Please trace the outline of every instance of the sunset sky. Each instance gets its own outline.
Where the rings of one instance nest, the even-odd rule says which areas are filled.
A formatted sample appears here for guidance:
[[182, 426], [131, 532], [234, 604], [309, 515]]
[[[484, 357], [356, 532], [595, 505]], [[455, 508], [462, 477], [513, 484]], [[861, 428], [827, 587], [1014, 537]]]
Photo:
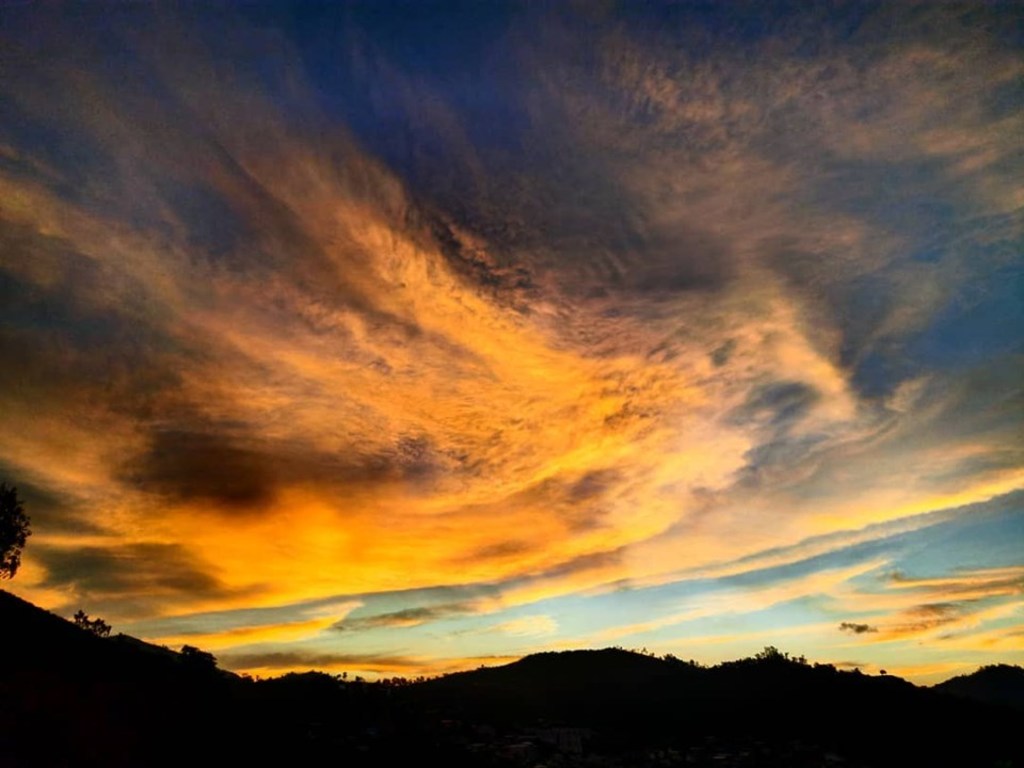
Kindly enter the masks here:
[[187, 643], [215, 653], [222, 667], [263, 675], [314, 668], [369, 677], [428, 674], [500, 663], [534, 651], [621, 645], [713, 663], [772, 646], [819, 661], [932, 682], [993, 662], [1024, 664], [1024, 8], [1018, 3], [772, 3], [594, 3], [530, 3], [0, 3], [0, 479], [18, 486], [33, 528], [17, 578], [0, 586], [67, 617], [81, 608], [126, 633], [175, 648]]

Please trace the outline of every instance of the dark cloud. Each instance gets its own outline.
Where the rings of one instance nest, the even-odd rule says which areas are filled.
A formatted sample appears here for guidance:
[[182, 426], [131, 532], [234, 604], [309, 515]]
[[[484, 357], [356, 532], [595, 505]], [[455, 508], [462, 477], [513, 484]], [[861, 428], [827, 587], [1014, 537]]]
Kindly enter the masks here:
[[[500, 89], [500, 96], [478, 104], [480, 88], [456, 86], [449, 76], [427, 71], [402, 71], [385, 41], [370, 40], [349, 77], [354, 82], [369, 80], [363, 88], [355, 88], [342, 107], [359, 138], [402, 176], [428, 208], [446, 213], [434, 233], [452, 267], [468, 281], [527, 310], [533, 297], [564, 298], [575, 304], [595, 298], [626, 298], [632, 302], [624, 312], [646, 312], [645, 300], [651, 303], [683, 293], [713, 291], [726, 285], [736, 272], [736, 256], [714, 229], [687, 217], [650, 210], [666, 202], [660, 193], [656, 205], [622, 180], [648, 164], [656, 146], [684, 143], [689, 137], [657, 137], [632, 115], [623, 116], [620, 106], [636, 97], [631, 87], [611, 83], [597, 53], [607, 42], [602, 34], [552, 17], [512, 26], [475, 67], [477, 77]], [[455, 230], [467, 232], [488, 245], [486, 255], [467, 247]], [[625, 140], [596, 146], [589, 127], [595, 132]], [[515, 61], [525, 77], [508, 77], [506, 61]], [[544, 24], [548, 32], [538, 41], [533, 24]], [[634, 145], [627, 138], [639, 133], [645, 138]], [[381, 130], [381, 126], [401, 126], [401, 130]]]
[[[38, 114], [12, 120], [11, 146], [30, 149], [27, 155], [57, 153], [45, 163], [23, 169], [65, 201], [98, 212], [183, 253], [193, 277], [200, 278], [187, 288], [201, 295], [207, 279], [231, 277], [237, 290], [285, 276], [290, 286], [316, 305], [353, 310], [375, 328], [386, 328], [402, 340], [418, 337], [423, 331], [407, 318], [391, 313], [362, 288], [369, 282], [366, 256], [352, 241], [326, 243], [313, 222], [290, 204], [280, 169], [309, 161], [308, 153], [319, 157], [324, 179], [374, 209], [386, 208], [390, 194], [362, 164], [341, 125], [325, 126], [322, 112], [299, 97], [286, 82], [299, 54], [280, 41], [259, 47], [278, 62], [257, 82], [245, 68], [232, 61], [233, 47], [217, 54], [170, 18], [128, 24], [112, 16], [103, 33], [119, 43], [97, 46], [56, 19], [51, 44], [59, 37], [66, 54], [50, 76], [31, 83], [11, 77], [15, 103], [28, 102]], [[70, 182], [60, 183], [45, 172], [50, 167], [75, 170]], [[252, 31], [240, 22], [233, 38], [243, 49]], [[287, 98], [291, 112], [286, 119], [279, 108]], [[301, 145], [300, 159], [284, 156]], [[120, 300], [131, 301], [132, 295], [114, 290]], [[282, 312], [283, 306], [267, 305], [268, 313]], [[46, 109], [49, 103], [62, 103], [62, 110]], [[283, 98], [272, 106], [269, 91]], [[346, 172], [330, 173], [328, 168], [344, 168]]]
[[344, 489], [391, 482], [429, 481], [441, 460], [436, 454], [429, 439], [422, 436], [401, 436], [390, 450], [372, 453], [358, 452], [331, 454], [310, 451], [302, 445], [261, 440], [249, 434], [243, 425], [200, 424], [194, 429], [161, 429], [154, 431], [148, 449], [124, 468], [125, 476], [138, 488], [184, 502], [205, 501], [228, 513], [258, 512], [267, 509], [283, 485], [311, 483], [334, 487], [343, 493]]
[[615, 470], [605, 469], [588, 472], [569, 487], [569, 499], [574, 502], [583, 502], [602, 495], [606, 491], [615, 487], [621, 480], [621, 473]]
[[888, 632], [898, 635], [903, 634], [914, 634], [927, 631], [958, 622], [963, 617], [971, 613], [979, 600], [972, 600], [938, 602], [919, 605], [900, 612], [901, 623], [886, 628]]
[[[950, 583], [943, 585], [943, 593], [952, 596], [964, 593], [971, 594], [976, 593], [980, 590], [989, 593], [1009, 593], [1024, 592], [1024, 576], [1012, 573], [1003, 574], [998, 571], [990, 577], [985, 579], [967, 578], [960, 582], [955, 582], [956, 572], [951, 576]], [[913, 610], [922, 614], [935, 615], [949, 613], [958, 606], [971, 602], [969, 598], [968, 600], [933, 603], [919, 606]], [[910, 586], [917, 584], [918, 580], [897, 570], [892, 572], [889, 577], [892, 581]], [[921, 586], [927, 587], [926, 580]], [[973, 506], [983, 508], [981, 504]]]
[[1014, 469], [1020, 465], [1022, 460], [1022, 449], [1011, 446], [999, 446], [992, 448], [990, 452], [980, 456], [969, 456], [962, 459], [952, 468], [947, 466], [922, 475], [922, 480], [939, 484], [943, 484], [959, 480], [964, 477], [977, 476]]
[[778, 429], [783, 429], [794, 424], [804, 417], [821, 396], [817, 390], [807, 384], [796, 381], [779, 381], [757, 387], [749, 395], [745, 403], [733, 410], [729, 416], [729, 421], [735, 424], [763, 423]]
[[626, 548], [622, 547], [618, 549], [582, 555], [544, 570], [534, 575], [533, 578], [540, 579], [561, 577], [618, 564], [622, 561]]
[[860, 669], [865, 668], [867, 664], [857, 661], [839, 661], [834, 664], [834, 666], [840, 669]]
[[729, 339], [714, 349], [710, 356], [713, 364], [717, 367], [721, 367], [725, 365], [732, 356], [737, 346], [736, 339]]
[[[399, 622], [417, 619], [419, 609], [451, 615], [468, 614], [479, 599], [496, 597], [499, 592], [497, 585], [477, 585], [468, 586], [445, 586], [384, 592], [338, 594], [302, 602], [255, 608], [238, 608], [158, 618], [147, 618], [136, 623], [130, 631], [145, 636], [158, 637], [187, 634], [207, 634], [218, 631], [224, 627], [260, 627], [304, 621], [310, 618], [330, 615], [333, 611], [348, 610], [348, 605], [355, 601], [364, 605], [353, 611], [357, 620], [368, 619], [370, 625], [377, 616], [388, 616], [383, 621]], [[349, 613], [345, 620], [335, 623], [335, 629], [341, 628], [353, 619]]]
[[620, 282], [626, 290], [653, 297], [695, 291], [709, 291], [722, 289], [734, 275], [735, 266], [727, 244], [706, 233], [697, 230], [683, 231], [674, 228], [669, 231], [655, 233], [640, 231], [630, 232], [630, 242], [617, 254], [626, 265]]
[[0, 343], [19, 364], [0, 367], [0, 391], [9, 396], [30, 396], [35, 402], [100, 399], [114, 409], [135, 412], [145, 409], [151, 395], [173, 383], [172, 365], [176, 347], [171, 330], [157, 327], [146, 304], [148, 289], [133, 278], [95, 259], [61, 238], [35, 231], [25, 226], [0, 221], [0, 287]]
[[954, 622], [969, 610], [971, 601], [954, 602], [950, 601], [924, 604], [912, 608], [904, 612], [904, 616], [911, 620], [899, 626], [902, 631], [922, 631]]
[[747, 464], [737, 472], [737, 487], [747, 490], [752, 490], [790, 480], [795, 476], [799, 476], [800, 470], [814, 450], [824, 442], [824, 437], [820, 435], [793, 437], [782, 435], [776, 439], [766, 441], [748, 450], [744, 455]]
[[[632, 203], [623, 197], [609, 168], [607, 178], [588, 178], [586, 190], [574, 185], [555, 186], [547, 161], [533, 167], [495, 168], [485, 181], [500, 198], [509, 187], [518, 192], [513, 197], [504, 196], [505, 210], [471, 211], [457, 222], [460, 227], [487, 239], [489, 255], [458, 247], [442, 239], [443, 251], [457, 271], [471, 282], [529, 312], [530, 302], [556, 287], [556, 296], [575, 305], [593, 299], [618, 299], [630, 302], [619, 310], [626, 314], [649, 310], [642, 302], [657, 302], [683, 293], [721, 290], [735, 274], [735, 265], [726, 244], [706, 232], [677, 226], [663, 229], [629, 213]], [[559, 156], [558, 165], [572, 164], [573, 146], [555, 147], [553, 153]], [[449, 203], [450, 209], [465, 210], [479, 206], [476, 201], [461, 200]], [[585, 174], [569, 167], [565, 175], [592, 177], [596, 169], [588, 168]], [[531, 187], [529, 195], [517, 190], [525, 183]], [[567, 136], [565, 140], [570, 146], [575, 139]], [[581, 192], [589, 201], [578, 200]], [[505, 221], [507, 216], [519, 224]], [[552, 140], [549, 132], [543, 140]]]
[[415, 607], [368, 616], [349, 616], [333, 626], [338, 631], [350, 632], [382, 628], [398, 628], [418, 625], [455, 616], [465, 615], [477, 612], [473, 602], [458, 602], [439, 605]]
[[454, 272], [502, 304], [509, 305], [521, 312], [529, 312], [531, 300], [539, 294], [539, 287], [535, 282], [534, 271], [530, 265], [501, 252], [472, 246], [464, 241], [452, 227], [435, 217], [430, 229], [435, 243], [447, 260]]
[[[501, 504], [515, 508], [532, 507], [544, 508], [570, 532], [581, 532], [604, 526], [608, 510], [601, 500], [604, 490], [612, 485], [612, 480], [616, 475], [616, 470], [598, 469], [581, 475], [568, 473], [564, 476], [547, 477], [501, 500]], [[464, 557], [488, 556], [500, 557], [513, 552], [513, 548], [521, 546], [519, 539], [490, 545], [482, 551], [470, 550]], [[525, 552], [537, 548], [537, 544], [527, 545], [524, 538], [520, 551]]]
[[878, 631], [877, 627], [864, 623], [842, 622], [838, 627], [840, 631], [849, 632], [855, 634], [874, 633]]
[[94, 535], [106, 533], [99, 521], [95, 520], [95, 509], [85, 503], [58, 491], [34, 484], [19, 477], [16, 469], [0, 461], [0, 481], [16, 487], [31, 521], [32, 529], [37, 533], [47, 533], [79, 535]]
[[423, 666], [421, 661], [402, 656], [392, 655], [328, 653], [308, 652], [299, 650], [278, 652], [223, 654], [217, 657], [222, 667], [229, 669], [308, 667], [312, 669], [335, 668], [346, 665], [356, 668], [375, 667], [416, 669]]
[[42, 586], [60, 588], [72, 587], [78, 591], [95, 597], [111, 597], [140, 593], [148, 595], [177, 594], [188, 597], [224, 595], [230, 593], [212, 573], [212, 569], [199, 562], [183, 545], [171, 544], [141, 543], [109, 546], [56, 547], [42, 544], [34, 548], [34, 555], [47, 571]]
[[160, 431], [155, 433], [149, 450], [138, 462], [130, 478], [142, 489], [170, 496], [181, 501], [209, 501], [222, 508], [260, 508], [273, 500], [279, 481], [278, 474], [280, 465], [271, 454], [240, 445], [227, 436], [211, 433]]
[[961, 610], [960, 604], [952, 602], [939, 602], [937, 603], [923, 604], [910, 609], [911, 614], [929, 617], [942, 618], [958, 614]]
[[[854, 365], [871, 342], [872, 336], [897, 307], [901, 298], [890, 281], [873, 272], [859, 260], [827, 258], [824, 254], [804, 249], [797, 238], [790, 238], [785, 241], [771, 241], [765, 244], [765, 261], [800, 299], [806, 311], [813, 310], [827, 328], [831, 328], [838, 324], [843, 332], [840, 362], [844, 365]], [[819, 329], [808, 323], [807, 331], [811, 339], [816, 339]]]
[[823, 434], [793, 435], [792, 428], [801, 421], [821, 398], [821, 394], [810, 385], [794, 381], [779, 381], [753, 388], [743, 404], [733, 409], [726, 417], [728, 423], [741, 426], [755, 425], [762, 428], [765, 434], [763, 439], [744, 454], [745, 464], [736, 474], [737, 488], [748, 491], [789, 482], [806, 472], [807, 458], [827, 440]]
[[517, 556], [537, 549], [536, 543], [519, 540], [509, 540], [488, 545], [474, 550], [463, 558], [467, 562], [476, 562], [482, 560], [499, 559]]
[[[923, 440], [975, 440], [977, 435], [985, 434], [994, 445], [985, 454], [1004, 456], [1009, 452], [1024, 462], [1024, 449], [1016, 438], [1021, 430], [1024, 411], [1024, 393], [1018, 384], [1024, 376], [1024, 356], [1013, 355], [1006, 357], [1001, 356], [963, 371], [948, 371], [945, 375], [932, 377], [923, 388], [915, 403], [915, 408], [923, 413], [916, 431], [904, 430], [892, 439], [893, 450], [911, 450], [915, 442]], [[969, 467], [980, 459], [978, 455], [970, 455], [956, 462], [956, 469]], [[927, 471], [935, 472], [936, 468], [928, 466]]]
[[392, 670], [410, 674], [417, 672], [443, 673], [477, 667], [491, 663], [508, 663], [508, 657], [495, 655], [481, 655], [464, 658], [442, 659], [433, 662], [427, 671], [423, 660], [397, 654], [351, 653], [337, 653], [297, 650], [259, 653], [223, 653], [217, 655], [221, 667], [232, 670], [241, 670], [258, 668], [281, 669], [293, 668], [334, 669], [349, 667], [357, 671], [361, 669], [386, 671]]

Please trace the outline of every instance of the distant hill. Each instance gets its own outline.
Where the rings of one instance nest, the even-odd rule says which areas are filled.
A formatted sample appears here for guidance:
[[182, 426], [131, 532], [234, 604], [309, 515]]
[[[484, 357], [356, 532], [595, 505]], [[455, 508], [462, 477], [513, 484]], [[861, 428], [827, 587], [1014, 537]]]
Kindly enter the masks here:
[[992, 665], [983, 667], [971, 674], [958, 676], [934, 686], [933, 690], [948, 694], [986, 702], [1011, 706], [1024, 712], [1024, 667], [1008, 665]]
[[548, 765], [575, 766], [917, 766], [1024, 767], [1024, 750], [1017, 733], [1021, 713], [1000, 703], [1001, 695], [955, 696], [951, 693], [1011, 690], [998, 681], [1017, 680], [1018, 668], [989, 668], [931, 690], [890, 676], [876, 677], [807, 663], [770, 649], [758, 656], [707, 668], [670, 657], [661, 658], [615, 649], [535, 654], [507, 666], [474, 670], [417, 683], [350, 683], [322, 673], [293, 674], [257, 683], [127, 636], [100, 638], [0, 590], [0, 766], [314, 765], [377, 766], [439, 764], [449, 767]]
[[842, 755], [863, 765], [1024, 765], [1024, 752], [1016, 735], [1017, 714], [1006, 708], [942, 696], [893, 676], [874, 676], [837, 670], [829, 665], [811, 665], [777, 652], [707, 668], [673, 659], [660, 659], [615, 649], [532, 655], [508, 666], [462, 673], [427, 682], [414, 691], [422, 705], [442, 706], [451, 716], [498, 723], [503, 727], [540, 717], [547, 723], [592, 728], [603, 750], [634, 753], [655, 744], [664, 747], [698, 744], [709, 737], [728, 744], [772, 744], [781, 750], [797, 742], [816, 746], [820, 757]]
[[0, 765], [168, 765], [185, 758], [213, 735], [219, 738], [220, 711], [239, 679], [230, 673], [195, 666], [176, 652], [125, 636], [101, 638], [5, 592], [0, 591]]
[[[213, 667], [196, 658], [125, 635], [101, 638], [0, 589], [0, 768], [70, 766], [115, 768], [155, 766], [262, 765], [288, 766], [340, 760], [351, 766], [374, 765], [373, 740], [367, 738], [390, 719], [382, 707], [389, 699], [383, 687], [342, 683], [330, 675], [312, 673], [256, 682]], [[417, 745], [399, 745], [405, 755]]]

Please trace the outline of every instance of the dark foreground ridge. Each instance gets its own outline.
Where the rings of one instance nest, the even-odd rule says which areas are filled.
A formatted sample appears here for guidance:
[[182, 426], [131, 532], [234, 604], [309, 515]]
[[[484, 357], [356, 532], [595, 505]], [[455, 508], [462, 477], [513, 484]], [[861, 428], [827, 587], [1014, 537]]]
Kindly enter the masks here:
[[294, 674], [257, 682], [218, 669], [207, 654], [182, 654], [126, 636], [98, 637], [0, 590], [0, 766], [144, 766], [225, 764], [395, 766], [787, 766], [1024, 766], [1024, 741], [1019, 736], [1024, 669], [1006, 666], [988, 667], [928, 690], [891, 676], [876, 677], [807, 663], [769, 648], [755, 657], [707, 668], [671, 657], [659, 658], [617, 649], [535, 654], [510, 665], [465, 672], [423, 682], [352, 683], [323, 673]]

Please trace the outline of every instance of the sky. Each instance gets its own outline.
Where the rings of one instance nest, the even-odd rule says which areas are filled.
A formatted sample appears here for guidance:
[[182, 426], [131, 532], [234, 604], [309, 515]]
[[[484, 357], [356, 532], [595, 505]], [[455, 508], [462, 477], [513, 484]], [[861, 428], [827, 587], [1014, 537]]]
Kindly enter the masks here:
[[1014, 2], [594, 3], [92, 3], [0, 3], [0, 478], [17, 486], [33, 525], [20, 572], [2, 587], [67, 617], [81, 608], [126, 633], [174, 648], [189, 643], [214, 653], [224, 668], [266, 676], [307, 669], [376, 677], [431, 675], [506, 662], [533, 651], [616, 646], [714, 663], [774, 646], [809, 659], [929, 683], [991, 663], [1024, 663], [1024, 7]]

